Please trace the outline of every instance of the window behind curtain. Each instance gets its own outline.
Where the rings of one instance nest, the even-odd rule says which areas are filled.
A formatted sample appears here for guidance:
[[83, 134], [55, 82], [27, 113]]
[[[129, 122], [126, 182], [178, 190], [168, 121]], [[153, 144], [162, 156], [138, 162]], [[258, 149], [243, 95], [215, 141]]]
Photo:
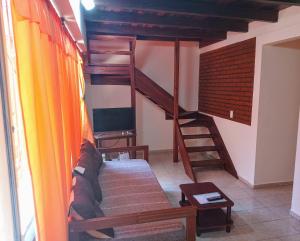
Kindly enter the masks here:
[[34, 219], [34, 205], [32, 187], [30, 172], [28, 164], [25, 139], [24, 130], [20, 100], [17, 82], [17, 75], [16, 56], [14, 44], [14, 38], [12, 24], [10, 5], [10, 0], [1, 0], [3, 32], [2, 35], [4, 42], [6, 69], [7, 83], [6, 82], [7, 87], [10, 119], [13, 147], [14, 163], [16, 178], [18, 201], [18, 206], [20, 221], [21, 236], [23, 241], [32, 241], [35, 235], [34, 228], [35, 224]]

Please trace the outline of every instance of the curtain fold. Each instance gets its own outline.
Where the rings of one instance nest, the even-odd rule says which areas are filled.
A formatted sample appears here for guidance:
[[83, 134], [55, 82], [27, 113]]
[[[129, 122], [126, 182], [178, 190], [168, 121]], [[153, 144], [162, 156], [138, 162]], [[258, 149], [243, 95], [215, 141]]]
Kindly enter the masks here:
[[84, 100], [84, 80], [82, 70], [82, 61], [74, 43], [61, 25], [60, 20], [47, 0], [12, 0], [12, 10], [18, 70], [18, 79], [26, 142], [28, 154], [29, 165], [32, 177], [36, 214], [36, 221], [39, 241], [66, 241], [68, 236], [67, 219], [68, 207], [71, 184], [71, 172], [79, 156], [82, 137], [93, 141], [92, 134]]

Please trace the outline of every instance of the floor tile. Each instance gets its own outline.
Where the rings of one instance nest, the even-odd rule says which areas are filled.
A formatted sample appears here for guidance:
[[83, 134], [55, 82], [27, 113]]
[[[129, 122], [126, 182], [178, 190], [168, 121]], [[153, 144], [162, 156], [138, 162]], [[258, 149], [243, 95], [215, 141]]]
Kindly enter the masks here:
[[298, 234], [299, 235], [294, 235], [282, 237], [280, 237], [280, 241], [300, 241], [300, 235]]
[[[251, 188], [239, 180], [238, 180], [223, 170], [217, 169], [201, 170], [197, 173], [197, 178], [199, 182], [212, 182], [216, 185], [235, 202], [232, 212], [232, 217], [234, 224], [230, 233], [226, 233], [225, 230], [215, 231], [201, 234], [201, 236], [197, 237], [197, 241], [300, 241], [300, 221], [290, 216], [290, 209], [292, 190], [292, 185], [254, 189]], [[179, 206], [179, 202], [181, 195], [179, 185], [185, 183], [190, 183], [191, 181], [185, 174], [183, 166], [181, 162], [177, 163], [173, 163], [172, 158], [172, 152], [167, 153], [160, 153], [150, 154], [150, 164], [152, 168], [167, 196], [173, 206]]]

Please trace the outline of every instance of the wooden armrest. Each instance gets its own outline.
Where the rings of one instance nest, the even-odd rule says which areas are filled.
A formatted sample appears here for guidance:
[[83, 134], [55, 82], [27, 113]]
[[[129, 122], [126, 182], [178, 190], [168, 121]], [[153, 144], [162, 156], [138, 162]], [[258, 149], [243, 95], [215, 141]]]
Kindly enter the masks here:
[[90, 230], [95, 230], [113, 227], [123, 226], [153, 222], [173, 219], [182, 218], [187, 218], [186, 229], [187, 237], [187, 241], [195, 241], [196, 216], [196, 208], [192, 206], [187, 206], [189, 207], [174, 208], [158, 210], [142, 212], [106, 217], [97, 218], [84, 220], [80, 221], [69, 221], [69, 228], [70, 232], [76, 233], [83, 232]]
[[145, 145], [143, 146], [129, 146], [125, 147], [107, 148], [98, 148], [98, 150], [101, 154], [104, 153], [109, 153], [126, 152], [130, 152], [143, 151], [144, 159], [148, 161], [149, 161], [149, 147]]

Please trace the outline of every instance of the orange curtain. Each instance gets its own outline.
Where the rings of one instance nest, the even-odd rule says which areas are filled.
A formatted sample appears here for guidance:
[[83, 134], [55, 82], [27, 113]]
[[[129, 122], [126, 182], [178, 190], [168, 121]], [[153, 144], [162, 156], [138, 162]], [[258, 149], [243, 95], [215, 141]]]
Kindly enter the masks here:
[[82, 138], [92, 139], [92, 134], [87, 115], [84, 99], [84, 81], [82, 71], [82, 61], [76, 47], [62, 26], [59, 18], [47, 0], [11, 0], [16, 51], [17, 55], [19, 90], [23, 116], [26, 142], [29, 162], [32, 178], [36, 212], [36, 219], [39, 241], [66, 241], [68, 237], [67, 221], [68, 205], [71, 186], [71, 171], [78, 158]]

